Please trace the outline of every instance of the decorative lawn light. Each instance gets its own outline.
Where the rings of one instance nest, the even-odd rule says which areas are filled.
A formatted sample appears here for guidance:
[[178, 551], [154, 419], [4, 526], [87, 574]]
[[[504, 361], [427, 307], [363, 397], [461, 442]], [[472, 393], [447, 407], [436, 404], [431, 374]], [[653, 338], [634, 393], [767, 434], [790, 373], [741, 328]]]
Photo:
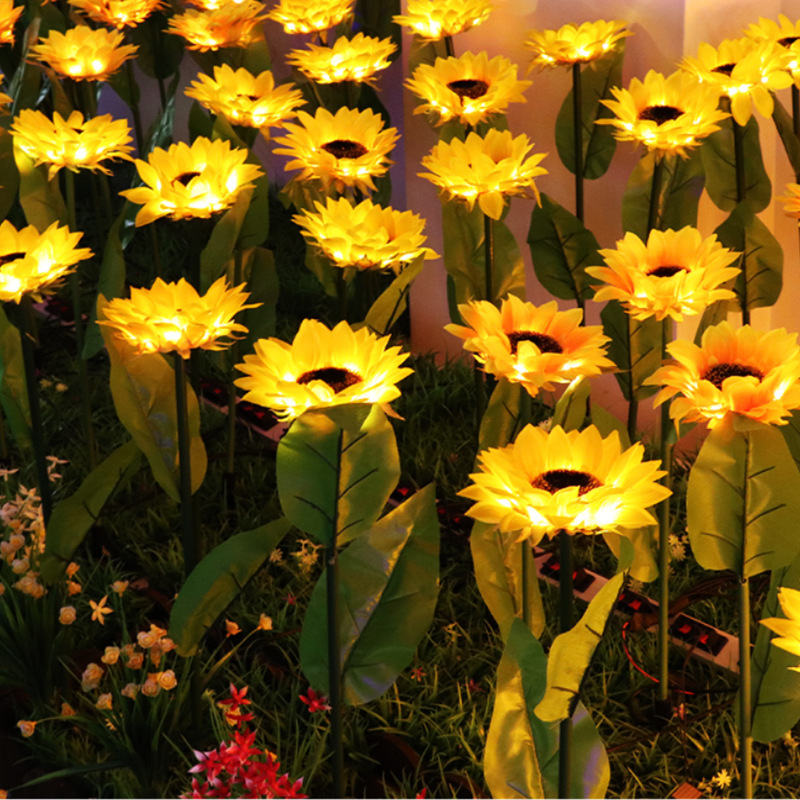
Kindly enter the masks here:
[[155, 11], [165, 8], [164, 0], [69, 0], [70, 5], [85, 13], [91, 20], [99, 24], [123, 29], [137, 26], [143, 22]]
[[396, 45], [388, 38], [383, 39], [367, 36], [359, 32], [351, 38], [337, 38], [331, 47], [309, 44], [306, 50], [292, 50], [286, 60], [312, 81], [321, 84], [348, 82], [374, 84], [377, 73], [389, 67], [391, 57], [396, 50]]
[[171, 17], [166, 32], [183, 37], [189, 49], [202, 52], [215, 51], [221, 48], [246, 48], [252, 40], [255, 29], [267, 17], [263, 12], [263, 5], [255, 0], [244, 0], [239, 3], [226, 3], [210, 10], [191, 8]]
[[341, 23], [352, 14], [353, 0], [279, 0], [276, 6], [269, 11], [268, 17], [282, 25], [286, 33], [295, 34], [302, 34], [315, 33], [323, 37], [325, 31]]
[[408, 28], [414, 34], [424, 40], [435, 41], [448, 38], [477, 26], [486, 21], [492, 9], [492, 3], [485, 0], [408, 0], [405, 14], [393, 16], [394, 22]]

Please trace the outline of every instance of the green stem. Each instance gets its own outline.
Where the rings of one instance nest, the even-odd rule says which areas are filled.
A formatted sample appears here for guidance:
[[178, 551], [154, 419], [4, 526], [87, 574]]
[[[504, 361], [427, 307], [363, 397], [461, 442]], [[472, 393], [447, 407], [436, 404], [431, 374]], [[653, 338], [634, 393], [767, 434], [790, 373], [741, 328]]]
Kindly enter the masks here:
[[494, 230], [492, 218], [484, 213], [484, 256], [485, 278], [485, 299], [490, 302], [495, 302], [493, 283], [494, 259]]
[[740, 795], [744, 798], [753, 798], [752, 775], [751, 692], [751, 665], [750, 661], [751, 619], [749, 578], [741, 577], [739, 588], [739, 612], [740, 624], [739, 647], [739, 666], [740, 678], [739, 699], [740, 703], [739, 726], [740, 750]]
[[[792, 107], [793, 129], [795, 136], [800, 139], [800, 91], [794, 83], [791, 88]], [[800, 179], [800, 175], [795, 177]]]
[[664, 164], [665, 156], [661, 156], [656, 155], [655, 157], [648, 213], [647, 230], [647, 234], [658, 227], [659, 221], [658, 212], [659, 214], [660, 198], [663, 181]]
[[[744, 148], [744, 128], [731, 118], [733, 133], [736, 183], [737, 204], [743, 202], [746, 198], [747, 191], [745, 171]], [[745, 262], [743, 271], [742, 290], [740, 301], [743, 325], [750, 323], [750, 312], [749, 308], [747, 272]]]
[[133, 90], [135, 83], [132, 58], [125, 61], [126, 71], [131, 92], [131, 110], [133, 118], [136, 141], [137, 154], [141, 157], [143, 157], [145, 142], [141, 117], [140, 113], [139, 102], [135, 98]]
[[[228, 509], [235, 510], [236, 501], [235, 492], [235, 463], [236, 441], [237, 403], [237, 394], [234, 382], [235, 378], [233, 367], [239, 360], [239, 341], [235, 338], [230, 348], [230, 359], [231, 367], [228, 378], [228, 432], [227, 465], [225, 476], [226, 493]], [[243, 270], [241, 249], [237, 247], [234, 251], [234, 267], [233, 286], [241, 285]]]
[[44, 438], [43, 423], [41, 413], [34, 352], [37, 341], [31, 296], [25, 293], [20, 304], [20, 335], [22, 346], [26, 385], [31, 419], [31, 433], [36, 465], [37, 480], [44, 522], [46, 526], [52, 512], [52, 502]]
[[481, 423], [487, 407], [486, 377], [477, 361], [473, 361], [473, 374], [475, 389], [476, 434], [478, 449], [480, 445], [480, 431]]
[[630, 356], [630, 349], [632, 345], [631, 327], [633, 320], [628, 316], [626, 322], [627, 322], [628, 340], [629, 364], [631, 376], [631, 380], [630, 391], [631, 397], [628, 403], [627, 428], [628, 438], [632, 444], [637, 440], [638, 430], [638, 400], [635, 395], [635, 388], [633, 385], [633, 374]]
[[[573, 563], [572, 540], [569, 534], [565, 531], [561, 531], [559, 535], [560, 558], [559, 565], [559, 582], [558, 603], [560, 624], [558, 633], [563, 633], [571, 628], [573, 624]], [[571, 798], [572, 744], [572, 720], [571, 716], [559, 723], [559, 763], [558, 794], [559, 798]]]
[[573, 93], [573, 122], [575, 161], [575, 198], [576, 216], [583, 224], [584, 220], [583, 145], [582, 110], [582, 87], [580, 63], [575, 62], [572, 67]]
[[455, 57], [455, 50], [452, 36], [449, 35], [444, 37], [445, 51], [447, 57]]
[[185, 360], [178, 353], [174, 352], [175, 389], [178, 433], [179, 467], [182, 544], [183, 543], [185, 571], [187, 576], [191, 573], [198, 561], [198, 555], [193, 516], [190, 440], [188, 418], [188, 404]]
[[531, 613], [533, 589], [532, 582], [537, 579], [533, 555], [533, 548], [530, 541], [526, 539], [521, 542], [522, 552], [522, 573], [521, 577], [522, 587], [522, 613], [523, 621], [530, 630], [532, 625]]
[[309, 84], [311, 88], [313, 94], [317, 102], [319, 108], [325, 108], [325, 105], [323, 101], [320, 93], [319, 88], [315, 81], [309, 79]]

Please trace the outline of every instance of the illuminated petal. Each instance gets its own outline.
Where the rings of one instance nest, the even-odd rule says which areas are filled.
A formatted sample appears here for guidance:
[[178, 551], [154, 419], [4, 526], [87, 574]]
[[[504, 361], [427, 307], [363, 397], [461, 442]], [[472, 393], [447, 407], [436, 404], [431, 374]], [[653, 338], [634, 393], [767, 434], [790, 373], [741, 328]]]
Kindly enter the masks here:
[[306, 50], [292, 50], [286, 62], [296, 67], [307, 77], [317, 83], [327, 84], [345, 82], [372, 83], [377, 73], [390, 65], [390, 58], [397, 48], [390, 38], [380, 39], [358, 33], [350, 39], [343, 37], [337, 38], [332, 47], [309, 44]]
[[454, 36], [481, 24], [488, 18], [493, 4], [487, 0], [408, 0], [405, 14], [393, 16], [393, 21], [405, 27], [423, 40], [436, 41], [448, 36]]
[[170, 18], [167, 33], [183, 37], [189, 49], [205, 52], [227, 47], [246, 48], [251, 43], [256, 26], [266, 18], [262, 4], [253, 0], [241, 0], [241, 2], [228, 3], [212, 9], [189, 9]]
[[48, 35], [31, 48], [31, 53], [36, 60], [47, 64], [60, 75], [74, 80], [105, 81], [122, 66], [125, 61], [136, 54], [138, 47], [134, 45], [124, 44], [124, 34], [119, 31], [108, 31], [104, 29], [93, 29], [82, 24], [62, 33], [56, 30], [51, 30]]
[[154, 11], [165, 7], [164, 0], [69, 0], [70, 5], [84, 12], [90, 19], [101, 24], [118, 28], [135, 27], [148, 18]]
[[268, 17], [281, 24], [287, 33], [315, 33], [322, 32], [342, 22], [351, 15], [354, 0], [279, 0], [276, 6], [269, 12]]
[[586, 63], [601, 58], [615, 49], [617, 42], [623, 38], [631, 35], [630, 31], [625, 30], [626, 23], [616, 20], [599, 20], [595, 22], [585, 22], [579, 25], [568, 24], [557, 30], [534, 30], [529, 33], [525, 46], [535, 52], [534, 64], [542, 68], [560, 66], [569, 66], [575, 63]]

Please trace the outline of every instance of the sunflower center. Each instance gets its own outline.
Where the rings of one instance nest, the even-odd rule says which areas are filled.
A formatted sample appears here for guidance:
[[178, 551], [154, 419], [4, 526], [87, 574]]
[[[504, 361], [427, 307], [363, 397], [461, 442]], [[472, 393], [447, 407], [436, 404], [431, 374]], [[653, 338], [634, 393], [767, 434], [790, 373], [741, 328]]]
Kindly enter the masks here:
[[335, 367], [326, 367], [310, 371], [303, 374], [297, 379], [297, 383], [305, 385], [315, 380], [320, 380], [325, 383], [337, 394], [353, 385], [361, 382], [361, 378], [356, 374], [346, 369]]
[[532, 331], [520, 331], [507, 334], [510, 342], [511, 349], [511, 353], [516, 355], [519, 343], [523, 341], [529, 341], [534, 343], [542, 353], [562, 353], [563, 349], [557, 340], [549, 335]]
[[578, 496], [583, 495], [587, 492], [603, 485], [596, 477], [587, 472], [569, 469], [556, 469], [547, 471], [537, 476], [531, 483], [533, 488], [541, 489], [553, 494], [562, 489], [575, 486], [579, 487]]
[[486, 94], [489, 88], [489, 84], [483, 80], [475, 79], [460, 79], [447, 83], [448, 87], [460, 97], [465, 98], [476, 99]]
[[687, 267], [678, 265], [661, 265], [649, 270], [646, 274], [649, 276], [653, 276], [661, 278], [671, 277], [680, 272], [688, 272]]
[[800, 40], [800, 36], [788, 36], [778, 40], [778, 44], [779, 44], [785, 47], [789, 47], [797, 41]]
[[4, 255], [0, 255], [0, 266], [19, 259], [24, 258], [25, 253], [21, 252], [12, 252]]
[[172, 183], [179, 182], [185, 186], [194, 178], [199, 176], [201, 174], [196, 171], [191, 171], [180, 174], [173, 179]]
[[722, 363], [716, 365], [708, 370], [702, 375], [702, 379], [707, 380], [714, 384], [720, 390], [724, 381], [730, 377], [743, 377], [752, 376], [761, 380], [765, 376], [761, 371], [753, 367], [747, 365], [727, 363]]
[[362, 144], [355, 141], [343, 139], [336, 139], [322, 145], [322, 149], [328, 152], [338, 159], [356, 159], [368, 153], [367, 148]]
[[730, 63], [717, 66], [718, 67], [713, 68], [712, 72], [721, 73], [730, 76], [733, 70], [736, 65], [735, 63]]
[[681, 109], [668, 105], [652, 105], [642, 110], [638, 115], [638, 119], [642, 121], [653, 121], [659, 126], [664, 123], [678, 118], [684, 113]]

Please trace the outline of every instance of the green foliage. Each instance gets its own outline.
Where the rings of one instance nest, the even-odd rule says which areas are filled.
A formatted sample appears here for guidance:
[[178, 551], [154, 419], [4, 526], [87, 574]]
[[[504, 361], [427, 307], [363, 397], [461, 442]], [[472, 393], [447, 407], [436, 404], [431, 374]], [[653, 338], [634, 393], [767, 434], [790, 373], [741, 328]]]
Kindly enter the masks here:
[[16, 164], [13, 145], [14, 139], [8, 129], [12, 121], [11, 116], [5, 116], [0, 122], [0, 173], [3, 177], [0, 187], [0, 220], [6, 219], [16, 201], [20, 183], [19, 172]]
[[48, 171], [46, 166], [36, 167], [33, 160], [18, 147], [14, 147], [14, 157], [19, 175], [19, 198], [27, 223], [35, 226], [39, 231], [43, 231], [53, 223], [66, 220], [66, 208], [56, 180], [50, 181], [47, 176]]
[[526, 391], [520, 383], [499, 378], [491, 395], [485, 412], [480, 424], [478, 451], [483, 451], [491, 447], [504, 447], [515, 438], [521, 427], [521, 411], [523, 399], [523, 395]]
[[0, 307], [0, 401], [6, 419], [20, 448], [27, 450], [31, 447], [30, 428], [31, 423], [21, 339], [19, 330], [9, 321], [4, 309]]
[[[279, 293], [279, 282], [273, 252], [262, 247], [255, 247], [243, 253], [244, 275], [250, 295], [248, 302], [261, 304], [258, 308], [247, 309], [243, 312], [241, 321], [248, 331], [239, 348], [240, 352], [247, 352], [253, 349], [253, 345], [256, 340], [274, 335], [276, 326], [276, 309]], [[232, 284], [232, 277], [229, 273], [229, 280]]]
[[420, 255], [416, 260], [409, 264], [393, 279], [391, 283], [380, 295], [371, 306], [363, 323], [372, 331], [381, 337], [388, 334], [408, 306], [408, 298], [412, 283], [421, 272], [424, 266], [424, 259]]
[[233, 206], [221, 216], [214, 226], [206, 246], [200, 256], [201, 293], [206, 292], [211, 285], [220, 277], [225, 274], [227, 267], [233, 256], [250, 204], [253, 189], [246, 189], [239, 194]]
[[581, 429], [587, 414], [590, 391], [590, 383], [585, 377], [580, 376], [571, 382], [558, 401], [554, 409], [552, 421], [553, 426], [560, 425], [565, 431]]
[[800, 140], [795, 132], [792, 118], [786, 110], [777, 96], [773, 96], [774, 102], [773, 113], [772, 117], [795, 176], [800, 176]]

